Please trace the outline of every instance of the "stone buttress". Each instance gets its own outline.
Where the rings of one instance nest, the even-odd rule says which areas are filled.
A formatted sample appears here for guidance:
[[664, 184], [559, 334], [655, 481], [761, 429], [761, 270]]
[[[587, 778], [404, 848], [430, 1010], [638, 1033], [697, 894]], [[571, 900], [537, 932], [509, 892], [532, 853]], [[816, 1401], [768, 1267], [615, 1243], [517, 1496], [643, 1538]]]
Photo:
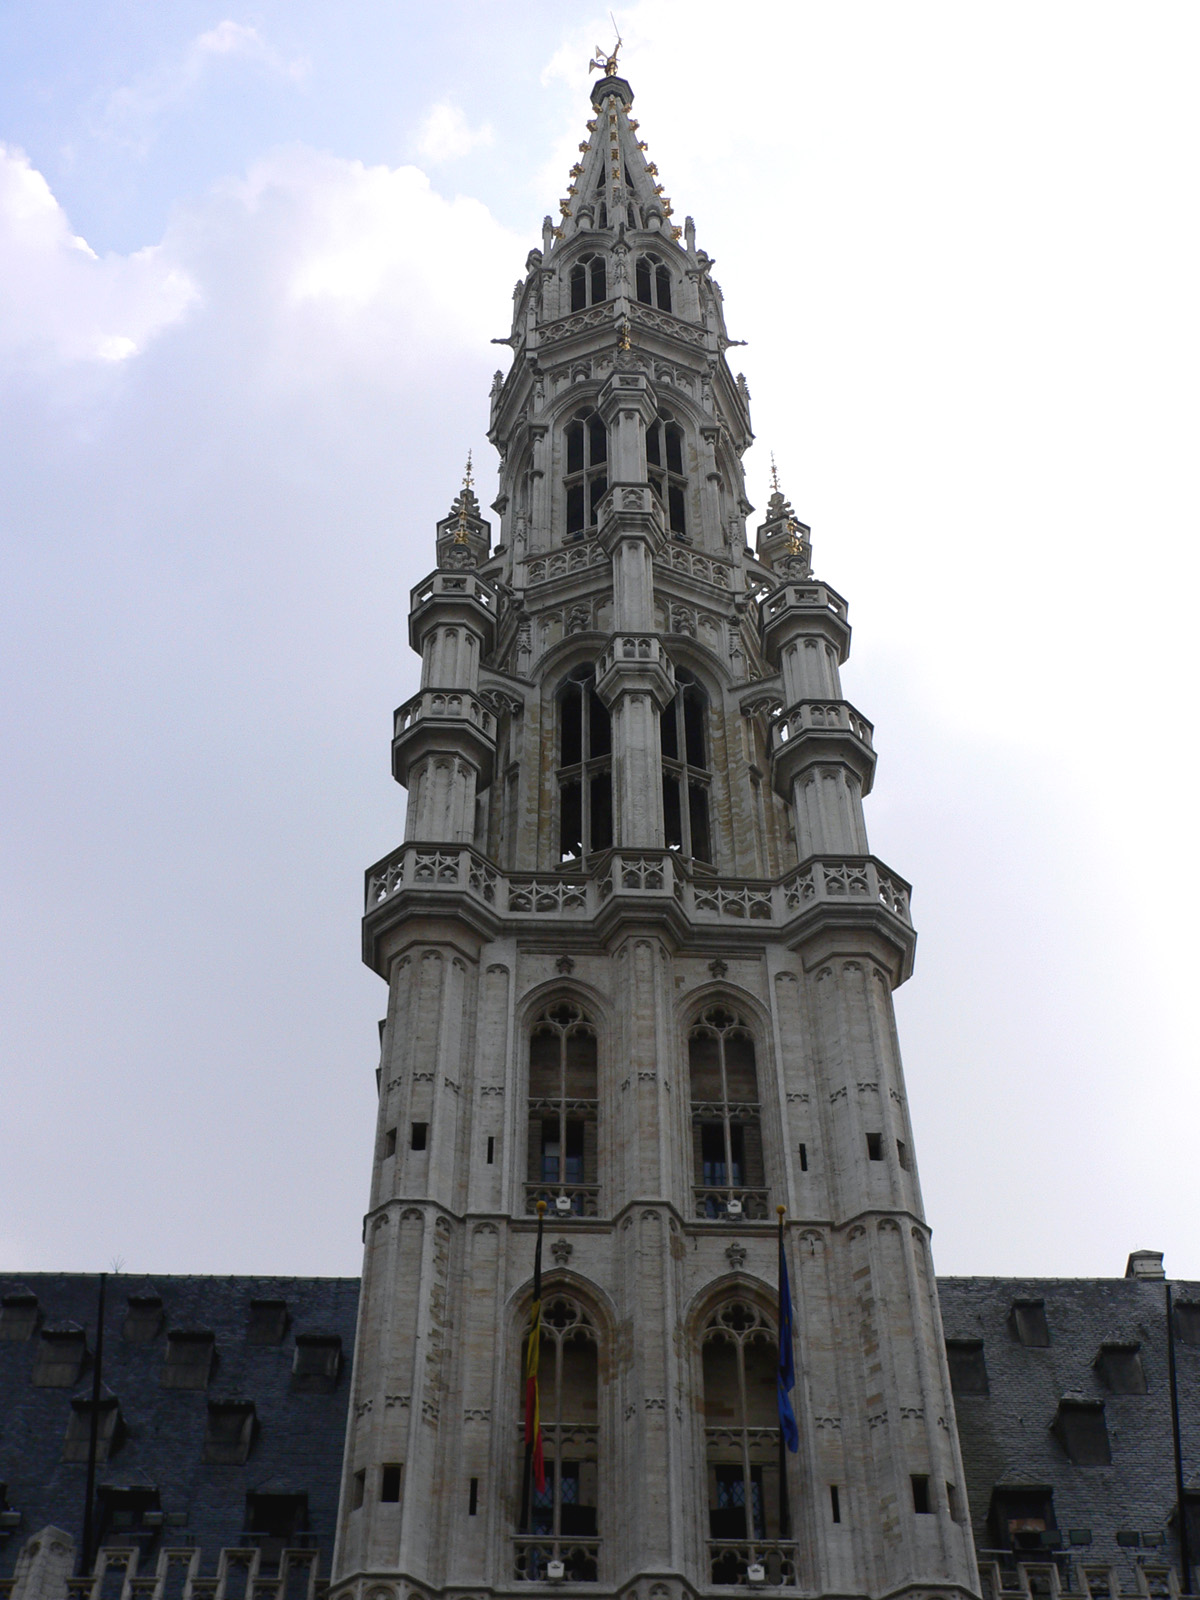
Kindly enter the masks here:
[[[871, 724], [843, 698], [838, 674], [851, 640], [845, 600], [811, 572], [809, 534], [776, 484], [752, 552], [741, 459], [752, 438], [745, 381], [730, 374], [721, 294], [690, 221], [678, 228], [619, 76], [598, 82], [568, 192], [515, 290], [510, 371], [492, 386], [490, 437], [501, 458], [498, 544], [468, 482], [437, 531], [437, 569], [412, 592], [410, 639], [422, 658], [421, 689], [395, 716], [392, 769], [409, 794], [404, 844], [368, 872], [363, 954], [390, 989], [381, 1049], [379, 1113], [333, 1589], [337, 1596], [526, 1594], [546, 1586], [653, 1600], [753, 1586], [820, 1596], [977, 1593], [966, 1499], [891, 999], [913, 964], [908, 885], [869, 852], [861, 805], [875, 771]], [[522, 1372], [539, 1198], [546, 1200], [540, 1402], [548, 1478], [523, 1515]], [[794, 1304], [799, 1450], [780, 1466], [777, 1407], [777, 1206], [782, 1206]]]

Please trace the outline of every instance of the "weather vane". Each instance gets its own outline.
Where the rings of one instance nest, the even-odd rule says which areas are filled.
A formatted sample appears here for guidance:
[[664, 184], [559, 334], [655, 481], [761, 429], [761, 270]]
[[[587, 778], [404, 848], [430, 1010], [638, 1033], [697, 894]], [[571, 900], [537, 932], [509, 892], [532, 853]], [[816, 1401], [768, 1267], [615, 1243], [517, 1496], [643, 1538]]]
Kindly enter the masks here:
[[611, 11], [610, 16], [616, 36], [616, 43], [611, 54], [606, 54], [600, 45], [595, 46], [595, 55], [589, 63], [589, 70], [599, 70], [607, 77], [615, 76], [618, 68], [618, 55], [623, 42]]
[[771, 460], [771, 482], [772, 492], [776, 494], [781, 493], [775, 457], [773, 451], [770, 458]]
[[473, 487], [472, 464], [472, 453], [469, 449], [460, 498], [459, 510], [454, 542], [458, 544], [467, 544], [469, 540], [469, 531], [467, 517], [467, 497]]

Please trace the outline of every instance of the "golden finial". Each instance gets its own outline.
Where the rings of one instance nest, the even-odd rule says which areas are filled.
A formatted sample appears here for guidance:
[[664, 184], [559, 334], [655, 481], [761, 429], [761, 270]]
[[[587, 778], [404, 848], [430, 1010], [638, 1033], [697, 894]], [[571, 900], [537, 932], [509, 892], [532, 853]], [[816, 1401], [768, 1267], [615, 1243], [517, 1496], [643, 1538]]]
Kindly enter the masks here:
[[639, 129], [640, 125], [637, 119], [630, 117], [628, 120], [628, 126], [631, 131], [635, 132]]
[[630, 323], [626, 320], [622, 326], [621, 338], [618, 345], [618, 350], [622, 352], [628, 352], [631, 348]]
[[776, 1208], [776, 1213], [779, 1218], [782, 1219], [786, 1213], [784, 1205], [779, 1204]]
[[589, 70], [600, 70], [607, 77], [616, 76], [618, 65], [618, 55], [623, 42], [615, 24], [615, 20], [610, 11], [610, 19], [613, 23], [614, 31], [617, 35], [616, 43], [611, 54], [606, 54], [600, 45], [595, 46], [595, 55], [589, 63]]
[[539, 1218], [543, 1217], [547, 1210], [547, 1204], [545, 1200], [539, 1199], [536, 1206], [537, 1214]]
[[678, 226], [672, 226], [671, 231], [672, 238], [676, 240], [680, 239], [683, 235], [683, 229]]
[[469, 530], [467, 518], [467, 496], [473, 490], [472, 453], [469, 449], [459, 502], [459, 510], [454, 540], [455, 544], [467, 544], [469, 540]]
[[651, 162], [647, 164], [647, 170], [650, 175], [654, 176], [658, 176], [658, 169], [656, 163]]

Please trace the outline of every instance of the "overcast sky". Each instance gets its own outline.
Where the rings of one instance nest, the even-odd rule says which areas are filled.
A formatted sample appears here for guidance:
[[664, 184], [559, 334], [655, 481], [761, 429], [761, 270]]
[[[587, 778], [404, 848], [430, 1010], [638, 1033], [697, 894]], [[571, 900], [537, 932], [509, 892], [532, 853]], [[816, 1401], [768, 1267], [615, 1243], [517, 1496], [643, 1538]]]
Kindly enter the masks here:
[[[485, 440], [488, 388], [525, 256], [559, 197], [588, 113], [588, 55], [611, 35], [603, 8], [511, 0], [258, 0], [6, 0], [0, 12], [0, 417], [2, 840], [0, 1269], [357, 1274], [371, 1152], [380, 981], [358, 964], [362, 870], [400, 841], [405, 797], [389, 778], [390, 712], [416, 684], [405, 615], [471, 447], [490, 501], [495, 459]], [[771, 449], [827, 579], [849, 597], [855, 633], [845, 692], [875, 724], [881, 762], [867, 815], [874, 850], [915, 884], [918, 968], [897, 1001], [925, 1200], [942, 1273], [1120, 1275], [1131, 1248], [1164, 1249], [1171, 1276], [1200, 1278], [1196, 682], [1200, 9], [1189, 3], [880, 3], [645, 0], [617, 11], [642, 129], [674, 205], [715, 259], [759, 440], [747, 457], [750, 499], [765, 506]]]

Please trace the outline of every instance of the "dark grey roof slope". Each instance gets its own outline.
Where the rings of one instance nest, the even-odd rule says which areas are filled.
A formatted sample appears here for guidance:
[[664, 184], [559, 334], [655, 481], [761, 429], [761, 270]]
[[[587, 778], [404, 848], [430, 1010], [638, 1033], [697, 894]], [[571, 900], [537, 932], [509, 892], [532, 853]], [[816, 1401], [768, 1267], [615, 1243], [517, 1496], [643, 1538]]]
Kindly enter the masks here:
[[[334, 1530], [359, 1285], [355, 1279], [108, 1277], [103, 1360], [104, 1387], [119, 1405], [111, 1455], [98, 1469], [103, 1507], [133, 1502], [162, 1512], [162, 1524], [120, 1530], [123, 1542], [200, 1546], [207, 1571], [221, 1548], [244, 1543], [249, 1495], [301, 1496], [293, 1543], [317, 1545], [327, 1574]], [[95, 1275], [34, 1274], [0, 1280], [0, 1479], [9, 1526], [0, 1528], [0, 1575], [10, 1576], [16, 1553], [30, 1534], [52, 1523], [81, 1538], [87, 1450], [69, 1442], [69, 1429], [86, 1441], [95, 1347], [98, 1279]], [[123, 1499], [111, 1491], [152, 1491]]]

